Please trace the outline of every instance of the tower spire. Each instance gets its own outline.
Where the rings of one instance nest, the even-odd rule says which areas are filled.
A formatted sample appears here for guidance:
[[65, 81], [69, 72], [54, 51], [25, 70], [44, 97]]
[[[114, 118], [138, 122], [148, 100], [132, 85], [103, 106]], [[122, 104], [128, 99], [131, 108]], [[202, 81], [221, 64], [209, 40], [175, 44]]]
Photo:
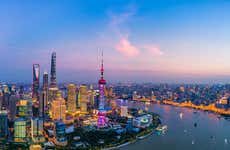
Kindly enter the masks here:
[[104, 64], [103, 59], [103, 51], [102, 49], [102, 53], [101, 57], [102, 55], [101, 64], [101, 79], [103, 79], [104, 69], [103, 62]]

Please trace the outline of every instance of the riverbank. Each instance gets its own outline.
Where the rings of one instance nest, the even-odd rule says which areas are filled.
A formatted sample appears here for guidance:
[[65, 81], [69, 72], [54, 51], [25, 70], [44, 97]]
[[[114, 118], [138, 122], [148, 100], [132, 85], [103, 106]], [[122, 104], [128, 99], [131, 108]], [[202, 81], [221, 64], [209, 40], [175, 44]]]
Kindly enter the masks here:
[[103, 149], [104, 150], [113, 150], [121, 148], [130, 144], [136, 143], [136, 142], [144, 139], [148, 137], [154, 133], [155, 129], [155, 127], [151, 132], [145, 135], [141, 136], [136, 136], [136, 139], [132, 141], [121, 144], [117, 146], [112, 147]]
[[203, 105], [194, 105], [191, 101], [187, 102], [184, 102], [180, 103], [172, 101], [165, 100], [161, 102], [163, 103], [161, 104], [171, 105], [180, 107], [184, 107], [191, 108], [199, 110], [208, 111], [218, 114], [222, 115], [226, 115], [230, 116], [230, 110], [228, 110], [217, 108], [216, 109], [215, 104]]

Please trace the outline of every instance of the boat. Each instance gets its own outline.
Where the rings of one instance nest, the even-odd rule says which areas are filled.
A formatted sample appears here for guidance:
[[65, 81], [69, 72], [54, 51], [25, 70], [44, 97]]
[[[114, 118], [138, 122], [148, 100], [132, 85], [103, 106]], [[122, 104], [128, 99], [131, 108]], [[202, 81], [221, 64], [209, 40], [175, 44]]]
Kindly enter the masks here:
[[179, 115], [181, 120], [183, 117], [183, 113], [180, 113]]
[[165, 134], [165, 132], [166, 132], [168, 128], [167, 125], [162, 125], [164, 126], [160, 125], [156, 128], [156, 132], [158, 135]]
[[197, 127], [197, 123], [194, 123], [194, 127]]

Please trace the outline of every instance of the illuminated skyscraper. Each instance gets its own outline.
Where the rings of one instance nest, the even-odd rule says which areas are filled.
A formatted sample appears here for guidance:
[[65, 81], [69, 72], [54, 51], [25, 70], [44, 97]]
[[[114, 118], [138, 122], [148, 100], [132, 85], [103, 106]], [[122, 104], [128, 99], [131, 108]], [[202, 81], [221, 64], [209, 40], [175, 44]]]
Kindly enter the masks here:
[[53, 87], [51, 88], [57, 87], [56, 74], [56, 53], [54, 52], [52, 53], [51, 62], [51, 71], [50, 76], [51, 74], [50, 81], [50, 87]]
[[76, 86], [73, 84], [69, 84], [68, 89], [68, 97], [67, 106], [68, 112], [72, 113], [76, 111]]
[[0, 111], [0, 138], [6, 138], [8, 134], [8, 130], [7, 115], [7, 111]]
[[98, 117], [97, 126], [98, 128], [103, 127], [106, 125], [105, 118], [105, 111], [104, 109], [105, 101], [104, 88], [105, 90], [106, 81], [103, 77], [104, 73], [103, 60], [103, 52], [102, 55], [102, 59], [100, 73], [101, 71], [101, 77], [99, 81], [98, 80], [99, 88], [99, 108]]
[[91, 84], [90, 89], [88, 93], [89, 101], [90, 105], [90, 109], [93, 109], [95, 104], [94, 101], [95, 91], [94, 93], [93, 87]]
[[80, 106], [80, 110], [84, 112], [87, 112], [87, 108], [88, 98], [87, 86], [85, 85], [80, 85], [78, 96], [78, 106]]
[[49, 110], [48, 109], [48, 73], [46, 72], [44, 72], [43, 77], [43, 88], [41, 94], [40, 102], [38, 103], [40, 103], [39, 106], [39, 116], [44, 118], [45, 114], [45, 111]]
[[26, 136], [26, 120], [22, 118], [17, 118], [14, 123], [14, 141], [17, 142], [25, 142]]
[[57, 95], [56, 100], [55, 98], [52, 102], [51, 110], [52, 118], [54, 120], [65, 120], [66, 116], [66, 108], [65, 99], [63, 98], [62, 97], [60, 90]]
[[28, 116], [28, 101], [26, 100], [20, 100], [17, 104], [17, 113], [18, 117], [24, 117]]
[[45, 140], [43, 136], [43, 120], [37, 118], [33, 118], [32, 120], [31, 118], [31, 135], [34, 142], [44, 142]]
[[39, 84], [40, 72], [40, 68], [39, 64], [33, 64], [33, 82], [32, 93], [32, 97], [34, 101], [38, 101], [39, 99], [38, 100], [39, 95], [38, 91], [39, 89]]

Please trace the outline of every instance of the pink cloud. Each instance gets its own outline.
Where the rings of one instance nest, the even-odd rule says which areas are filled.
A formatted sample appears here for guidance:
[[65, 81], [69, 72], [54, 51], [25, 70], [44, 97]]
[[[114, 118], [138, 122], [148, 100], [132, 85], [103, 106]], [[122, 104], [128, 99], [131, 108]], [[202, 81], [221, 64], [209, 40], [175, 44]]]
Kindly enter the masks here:
[[134, 57], [138, 55], [139, 53], [139, 49], [137, 47], [130, 43], [129, 39], [128, 41], [128, 36], [125, 36], [121, 37], [119, 41], [115, 47], [116, 50], [122, 54], [128, 57]]
[[161, 50], [158, 46], [154, 45], [145, 45], [144, 48], [145, 49], [151, 54], [155, 56], [160, 56], [164, 54], [163, 50], [162, 52]]

